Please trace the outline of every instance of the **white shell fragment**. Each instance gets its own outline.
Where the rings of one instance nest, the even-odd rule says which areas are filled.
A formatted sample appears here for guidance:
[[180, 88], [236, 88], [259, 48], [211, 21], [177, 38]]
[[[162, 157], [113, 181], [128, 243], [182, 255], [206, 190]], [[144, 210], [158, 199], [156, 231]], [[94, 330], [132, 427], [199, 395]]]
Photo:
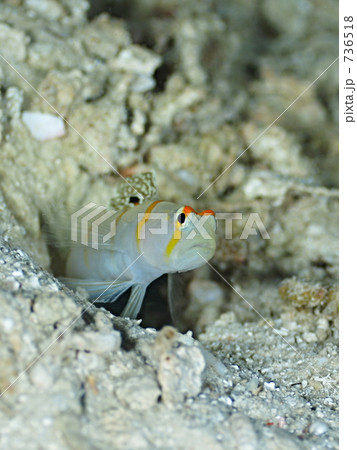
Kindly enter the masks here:
[[317, 420], [313, 422], [310, 427], [310, 432], [313, 434], [318, 436], [323, 434], [326, 433], [329, 429], [328, 425], [324, 422], [319, 420]]
[[122, 70], [142, 75], [150, 76], [154, 73], [156, 69], [161, 63], [162, 59], [159, 55], [152, 51], [141, 47], [137, 45], [132, 45], [120, 52], [116, 59], [112, 62], [113, 68]]
[[66, 133], [65, 125], [63, 120], [61, 117], [51, 114], [32, 111], [24, 111], [22, 115], [22, 119], [24, 123], [34, 138], [40, 141], [44, 141], [53, 139], [61, 137], [65, 135]]

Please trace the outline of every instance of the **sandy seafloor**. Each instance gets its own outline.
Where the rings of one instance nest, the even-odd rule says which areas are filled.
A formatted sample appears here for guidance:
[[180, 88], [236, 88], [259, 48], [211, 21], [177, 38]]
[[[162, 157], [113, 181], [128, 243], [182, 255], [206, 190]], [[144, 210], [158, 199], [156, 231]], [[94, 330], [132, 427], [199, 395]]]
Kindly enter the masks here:
[[[333, 0], [272, 0], [162, 1], [10, 0], [0, 2], [0, 391], [0, 449], [154, 449], [338, 449], [338, 66], [333, 62], [338, 55], [338, 2]], [[180, 326], [191, 331], [183, 335], [168, 326], [165, 281], [153, 286], [142, 313], [142, 322], [127, 320], [89, 304], [83, 293], [72, 293], [51, 274], [55, 261], [42, 226], [46, 221], [56, 226], [58, 211], [89, 201], [107, 205], [121, 179], [113, 169], [125, 176], [149, 170], [156, 172], [161, 198], [219, 212], [241, 212], [244, 219], [234, 222], [232, 239], [225, 239], [223, 223], [219, 223], [216, 253], [209, 266], [194, 271], [185, 282], [186, 291], [182, 300]], [[40, 130], [51, 139], [43, 141], [26, 125], [24, 111], [55, 114], [53, 108], [68, 121], [62, 137], [52, 135], [48, 125], [40, 122]], [[257, 235], [241, 238], [250, 213], [258, 213], [271, 239]], [[237, 157], [241, 156], [203, 195], [196, 199]]]

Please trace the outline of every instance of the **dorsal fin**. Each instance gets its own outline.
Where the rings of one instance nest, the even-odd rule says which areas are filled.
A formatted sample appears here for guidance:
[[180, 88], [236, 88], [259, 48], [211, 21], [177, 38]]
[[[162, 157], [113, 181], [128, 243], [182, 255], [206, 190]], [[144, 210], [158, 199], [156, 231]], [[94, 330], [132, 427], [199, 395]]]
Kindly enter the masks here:
[[120, 184], [117, 190], [117, 194], [110, 200], [110, 207], [116, 210], [120, 210], [124, 208], [136, 206], [148, 200], [156, 200], [158, 196], [156, 178], [154, 172], [144, 172], [127, 178], [127, 183]]

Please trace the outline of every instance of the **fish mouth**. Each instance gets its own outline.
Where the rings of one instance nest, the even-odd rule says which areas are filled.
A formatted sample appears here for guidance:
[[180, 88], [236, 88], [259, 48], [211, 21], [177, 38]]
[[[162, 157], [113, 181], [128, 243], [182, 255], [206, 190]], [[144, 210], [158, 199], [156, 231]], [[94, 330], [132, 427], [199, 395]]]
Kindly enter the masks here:
[[204, 254], [208, 252], [213, 255], [215, 251], [215, 245], [208, 245], [200, 244], [196, 244], [190, 249], [194, 250], [202, 257], [207, 256], [205, 255], [200, 255], [202, 254], [198, 251], [201, 250]]
[[203, 265], [214, 256], [215, 251], [216, 247], [215, 245], [204, 245], [204, 243], [199, 243], [201, 244], [196, 244], [190, 248], [186, 255], [185, 259], [180, 265], [182, 266], [177, 270], [181, 272], [195, 269]]
[[191, 247], [192, 249], [196, 248], [200, 248], [215, 247], [215, 240], [212, 238], [208, 239], [205, 239], [205, 240], [195, 244]]

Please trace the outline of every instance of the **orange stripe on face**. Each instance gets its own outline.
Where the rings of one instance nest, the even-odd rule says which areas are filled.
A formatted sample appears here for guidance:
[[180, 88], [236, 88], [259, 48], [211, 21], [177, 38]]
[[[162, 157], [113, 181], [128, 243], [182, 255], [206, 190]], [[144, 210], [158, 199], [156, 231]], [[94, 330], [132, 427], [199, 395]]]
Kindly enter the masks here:
[[212, 210], [205, 210], [199, 213], [196, 213], [201, 216], [206, 215], [211, 215], [215, 216], [215, 212]]
[[193, 212], [194, 213], [201, 216], [206, 215], [211, 215], [215, 216], [215, 214], [213, 210], [205, 210], [201, 212], [199, 212], [195, 211], [192, 207], [188, 206], [185, 206], [182, 211], [184, 213], [188, 215], [189, 214]]
[[189, 214], [192, 212], [196, 213], [196, 212], [192, 207], [188, 206], [184, 206], [183, 210], [181, 211], [184, 213], [188, 215]]
[[154, 208], [158, 203], [162, 202], [162, 200], [158, 200], [149, 205], [144, 214], [144, 217], [139, 221], [137, 226], [136, 237], [138, 249], [140, 249], [140, 233], [142, 228], [145, 224], [148, 219], [149, 219], [150, 215], [150, 214]]

